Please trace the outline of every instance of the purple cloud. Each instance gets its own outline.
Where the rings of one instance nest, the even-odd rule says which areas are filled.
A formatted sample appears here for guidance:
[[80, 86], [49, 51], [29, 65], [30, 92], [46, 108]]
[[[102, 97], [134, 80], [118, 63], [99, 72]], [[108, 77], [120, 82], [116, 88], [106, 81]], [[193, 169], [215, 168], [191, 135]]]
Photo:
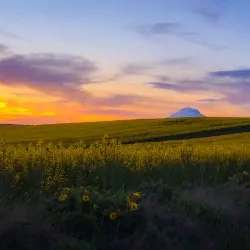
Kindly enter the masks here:
[[213, 98], [207, 99], [198, 99], [197, 102], [209, 103], [216, 102], [229, 102], [237, 105], [241, 105], [250, 104], [250, 101], [248, 93], [250, 92], [250, 70], [247, 69], [243, 70], [239, 70], [217, 71], [211, 72], [207, 74], [204, 78], [200, 79], [188, 80], [184, 80], [177, 82], [172, 79], [173, 83], [165, 82], [162, 77], [158, 77], [159, 81], [146, 83], [156, 88], [168, 90], [172, 90], [181, 93], [185, 92], [190, 93], [197, 91], [211, 91], [222, 94], [224, 97], [217, 99]]
[[142, 101], [147, 102], [148, 98], [142, 96], [132, 95], [116, 95], [106, 98], [100, 97], [96, 97], [94, 93], [88, 93], [85, 91], [81, 91], [82, 85], [86, 84], [103, 82], [99, 80], [93, 80], [94, 74], [99, 68], [91, 61], [85, 58], [68, 55], [55, 54], [49, 53], [41, 53], [39, 54], [17, 55], [9, 55], [1, 59], [0, 60], [0, 82], [5, 85], [15, 87], [22, 86], [26, 86], [30, 88], [35, 89], [44, 93], [59, 96], [62, 102], [69, 102], [74, 101], [84, 105], [87, 105], [95, 107], [121, 107], [124, 105], [135, 105]]
[[249, 96], [250, 86], [250, 81], [249, 84], [246, 88], [239, 89], [238, 91], [230, 92], [226, 94], [226, 100], [231, 103], [233, 103], [239, 105], [250, 104]]
[[[238, 70], [233, 71], [225, 71], [217, 73], [217, 72], [208, 73], [208, 75], [202, 79], [194, 80], [184, 80], [177, 82], [169, 83], [162, 81], [156, 82], [152, 82], [146, 83], [156, 88], [168, 90], [172, 90], [180, 93], [187, 92], [191, 93], [195, 91], [211, 91], [222, 94], [225, 97], [218, 99], [201, 99], [196, 101], [201, 102], [208, 102], [206, 103], [225, 101], [235, 104], [240, 105], [250, 103], [249, 95], [248, 94], [250, 91], [250, 81], [248, 75], [248, 71], [244, 72], [238, 72]], [[228, 79], [224, 79], [224, 77], [229, 77], [233, 78], [229, 80]]]
[[250, 69], [236, 69], [238, 70], [234, 70], [218, 71], [213, 72], [209, 73], [213, 76], [220, 77], [241, 78], [242, 79], [250, 79]]
[[207, 99], [203, 99], [197, 100], [197, 102], [206, 103], [212, 103], [227, 102], [238, 105], [241, 105], [250, 104], [250, 102], [248, 94], [247, 94], [248, 92], [245, 93], [245, 91], [249, 91], [250, 88], [249, 88], [244, 91], [244, 87], [243, 89], [240, 89], [237, 91], [234, 90], [233, 92], [227, 91], [223, 92], [223, 91], [220, 93], [224, 94], [225, 97], [224, 98], [220, 98], [216, 99], [215, 98]]
[[32, 55], [16, 55], [0, 60], [0, 76], [3, 80], [18, 83], [16, 82], [21, 82], [50, 84], [73, 83], [80, 83], [86, 81], [86, 77], [82, 74], [90, 73], [96, 70], [96, 66], [88, 60], [83, 58], [70, 56], [50, 54], [34, 54]]
[[90, 77], [97, 69], [95, 64], [89, 60], [81, 57], [67, 55], [49, 54], [31, 54], [29, 55], [13, 55], [0, 59], [0, 81], [6, 85], [13, 86], [24, 85], [34, 89], [36, 89], [46, 93], [59, 94], [66, 98], [75, 98], [79, 100], [83, 98], [83, 92], [79, 91], [81, 84], [92, 82], [91, 81]]

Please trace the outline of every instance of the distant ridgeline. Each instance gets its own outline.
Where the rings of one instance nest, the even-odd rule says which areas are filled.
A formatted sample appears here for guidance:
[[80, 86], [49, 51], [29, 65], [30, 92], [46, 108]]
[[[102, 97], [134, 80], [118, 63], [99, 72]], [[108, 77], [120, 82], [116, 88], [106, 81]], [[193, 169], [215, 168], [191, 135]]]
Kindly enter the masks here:
[[20, 125], [22, 124], [0, 124], [0, 126], [9, 126]]

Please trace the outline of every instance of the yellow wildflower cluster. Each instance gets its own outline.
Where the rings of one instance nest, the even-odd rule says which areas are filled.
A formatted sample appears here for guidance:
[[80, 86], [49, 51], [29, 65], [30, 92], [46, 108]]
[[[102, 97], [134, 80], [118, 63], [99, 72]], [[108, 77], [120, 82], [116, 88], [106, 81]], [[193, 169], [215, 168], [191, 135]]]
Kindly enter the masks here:
[[133, 192], [135, 193], [131, 193], [133, 194], [127, 197], [127, 203], [131, 211], [135, 211], [139, 209], [139, 204], [134, 201], [133, 198], [139, 198], [141, 197], [141, 193], [139, 192]]
[[[127, 196], [127, 209], [123, 212], [135, 211], [139, 209], [138, 199], [141, 197], [141, 193], [139, 192], [135, 192]], [[104, 209], [104, 215], [109, 216], [107, 217], [111, 220], [116, 220], [121, 213], [121, 210], [119, 209], [111, 210], [107, 209]], [[69, 191], [72, 189], [68, 187], [65, 187], [60, 195], [58, 199], [60, 201], [64, 201], [68, 199]], [[89, 203], [93, 205], [93, 207], [91, 206], [93, 210], [93, 212], [99, 210], [100, 207], [94, 202], [95, 199], [93, 197], [93, 200], [91, 199], [91, 203]], [[85, 192], [81, 197], [82, 201], [87, 202], [89, 202], [90, 200], [90, 196]], [[95, 191], [94, 193], [95, 195], [99, 195], [99, 193]]]

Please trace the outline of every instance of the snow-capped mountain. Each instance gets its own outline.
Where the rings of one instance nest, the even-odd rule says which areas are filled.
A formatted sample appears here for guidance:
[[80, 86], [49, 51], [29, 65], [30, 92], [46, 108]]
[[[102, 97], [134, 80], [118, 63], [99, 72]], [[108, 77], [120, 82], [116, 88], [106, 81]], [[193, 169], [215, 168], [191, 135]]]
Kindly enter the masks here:
[[171, 118], [177, 118], [192, 117], [204, 117], [204, 115], [200, 113], [200, 111], [196, 109], [187, 107], [188, 108], [184, 108], [173, 114], [168, 117]]

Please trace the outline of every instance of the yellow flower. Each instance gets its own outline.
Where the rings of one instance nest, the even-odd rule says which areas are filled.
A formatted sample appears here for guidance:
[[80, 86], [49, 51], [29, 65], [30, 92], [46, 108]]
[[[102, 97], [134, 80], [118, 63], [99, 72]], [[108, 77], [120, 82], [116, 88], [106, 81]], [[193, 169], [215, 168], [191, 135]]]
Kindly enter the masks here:
[[115, 212], [110, 212], [109, 214], [109, 218], [112, 220], [116, 220], [117, 218], [117, 213]]
[[135, 211], [139, 209], [139, 205], [135, 202], [134, 201], [130, 201], [129, 203], [130, 209], [131, 211]]
[[89, 201], [89, 196], [87, 195], [83, 195], [82, 198], [82, 200], [86, 202]]
[[139, 198], [141, 196], [141, 192], [135, 192], [134, 191], [133, 196]]
[[58, 199], [60, 200], [58, 201], [65, 201], [67, 198], [68, 197], [67, 194], [61, 194]]

